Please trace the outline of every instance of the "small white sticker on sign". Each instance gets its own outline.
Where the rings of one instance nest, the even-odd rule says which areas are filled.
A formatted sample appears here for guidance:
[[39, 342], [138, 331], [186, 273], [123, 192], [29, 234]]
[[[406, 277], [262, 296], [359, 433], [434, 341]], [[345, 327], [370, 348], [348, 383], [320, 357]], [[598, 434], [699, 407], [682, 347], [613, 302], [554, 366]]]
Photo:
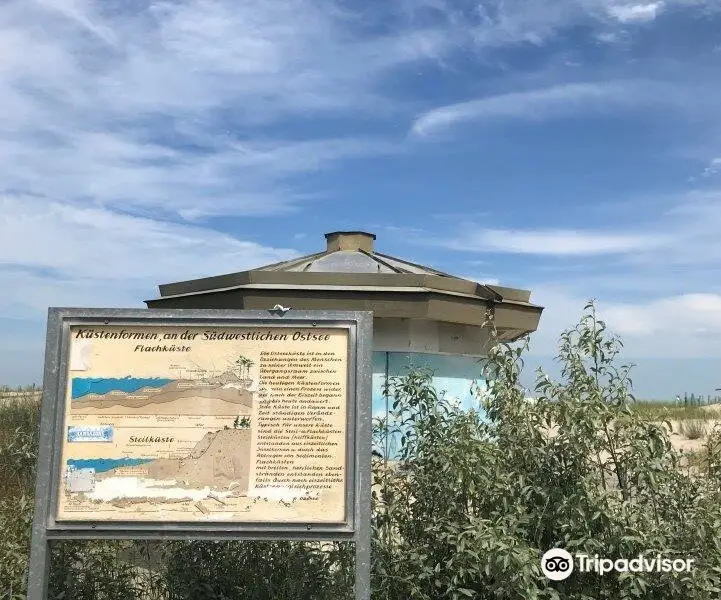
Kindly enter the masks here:
[[89, 369], [92, 352], [92, 344], [91, 340], [79, 339], [75, 339], [71, 345], [70, 368], [71, 371], [85, 371]]
[[91, 468], [84, 468], [80, 469], [72, 469], [67, 471], [66, 488], [70, 493], [91, 492], [95, 490], [95, 469]]
[[108, 443], [113, 441], [113, 427], [110, 425], [102, 425], [98, 426], [69, 426], [67, 432], [67, 442], [104, 442]]

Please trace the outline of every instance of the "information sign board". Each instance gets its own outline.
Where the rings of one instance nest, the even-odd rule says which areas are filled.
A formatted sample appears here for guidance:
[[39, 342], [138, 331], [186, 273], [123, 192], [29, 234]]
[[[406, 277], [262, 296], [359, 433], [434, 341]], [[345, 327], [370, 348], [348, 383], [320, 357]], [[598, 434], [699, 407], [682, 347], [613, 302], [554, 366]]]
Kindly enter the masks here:
[[[90, 309], [51, 309], [49, 316], [36, 505], [30, 575], [31, 600], [44, 598], [48, 540], [73, 538], [214, 539], [341, 539], [357, 541], [360, 580], [365, 580], [370, 523], [370, 407], [372, 318], [370, 313], [342, 312]], [[43, 587], [31, 583], [39, 574]]]

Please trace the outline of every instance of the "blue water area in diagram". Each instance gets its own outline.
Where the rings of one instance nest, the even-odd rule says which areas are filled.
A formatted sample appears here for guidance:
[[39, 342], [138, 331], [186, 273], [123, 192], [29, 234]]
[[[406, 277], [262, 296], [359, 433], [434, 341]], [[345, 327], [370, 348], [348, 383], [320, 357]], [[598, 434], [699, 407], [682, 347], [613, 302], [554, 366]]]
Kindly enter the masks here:
[[154, 459], [148, 458], [121, 458], [117, 459], [105, 458], [94, 458], [90, 459], [67, 459], [67, 467], [71, 469], [94, 469], [96, 473], [109, 471], [113, 469], [121, 467], [138, 466], [152, 461]]
[[102, 395], [114, 391], [120, 391], [128, 393], [134, 392], [145, 387], [154, 387], [159, 388], [164, 386], [174, 380], [165, 378], [143, 378], [126, 377], [122, 378], [73, 378], [72, 382], [71, 399], [77, 399], [89, 394], [95, 394]]

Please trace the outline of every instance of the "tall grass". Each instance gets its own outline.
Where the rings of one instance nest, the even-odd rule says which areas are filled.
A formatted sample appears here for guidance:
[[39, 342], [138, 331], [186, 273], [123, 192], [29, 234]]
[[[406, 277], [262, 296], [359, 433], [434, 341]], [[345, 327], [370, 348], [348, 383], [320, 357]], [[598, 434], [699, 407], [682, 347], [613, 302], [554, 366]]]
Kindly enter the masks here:
[[40, 402], [37, 394], [18, 392], [11, 395], [0, 393], [0, 435], [21, 428], [26, 431], [29, 431], [37, 429], [39, 421]]
[[37, 395], [14, 393], [9, 396], [0, 393], [0, 531], [2, 535], [0, 546], [0, 599], [14, 600], [24, 598], [25, 574], [32, 518], [32, 493], [35, 476], [35, 464], [38, 444], [39, 404]]
[[38, 442], [40, 403], [37, 396], [20, 394], [5, 399], [0, 394], [0, 483], [0, 500], [10, 499], [32, 490], [35, 474], [35, 465]]
[[697, 421], [707, 421], [721, 419], [721, 409], [712, 407], [692, 406], [674, 405], [676, 404], [660, 401], [645, 401], [643, 402], [637, 402], [630, 405], [631, 410], [640, 416], [651, 421], [660, 421], [666, 419], [680, 421], [694, 420]]
[[691, 440], [703, 439], [708, 433], [708, 429], [704, 421], [692, 420], [686, 420], [681, 423], [680, 428], [680, 433], [687, 438]]

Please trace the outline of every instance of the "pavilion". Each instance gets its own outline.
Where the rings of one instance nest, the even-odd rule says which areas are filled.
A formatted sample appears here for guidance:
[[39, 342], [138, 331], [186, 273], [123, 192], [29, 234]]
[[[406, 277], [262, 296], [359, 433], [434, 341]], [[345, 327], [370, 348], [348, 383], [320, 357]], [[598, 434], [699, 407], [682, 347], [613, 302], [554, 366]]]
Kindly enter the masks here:
[[359, 231], [336, 231], [325, 235], [326, 247], [323, 251], [290, 260], [240, 272], [160, 285], [158, 298], [146, 301], [148, 308], [211, 308], [268, 310], [278, 304], [298, 310], [353, 310], [372, 311], [374, 315], [374, 388], [389, 377], [404, 372], [407, 365], [428, 366], [435, 371], [438, 386], [466, 403], [471, 381], [476, 381], [480, 373], [479, 361], [488, 349], [489, 331], [486, 325], [488, 314], [492, 314], [498, 337], [501, 341], [512, 341], [537, 329], [543, 308], [530, 302], [531, 291], [481, 283], [462, 278], [375, 251], [375, 234]]

